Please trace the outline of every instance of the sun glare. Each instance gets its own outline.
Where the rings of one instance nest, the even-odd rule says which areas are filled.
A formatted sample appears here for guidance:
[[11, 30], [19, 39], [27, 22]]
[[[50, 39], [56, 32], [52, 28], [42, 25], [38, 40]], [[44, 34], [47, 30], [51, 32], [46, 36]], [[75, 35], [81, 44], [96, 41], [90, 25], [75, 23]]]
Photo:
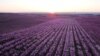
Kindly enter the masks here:
[[79, 12], [90, 11], [94, 12], [92, 11], [100, 11], [100, 8], [97, 7], [100, 7], [100, 1], [98, 0], [3, 0], [1, 1], [0, 2], [0, 11], [3, 11], [8, 12], [6, 11], [11, 12], [47, 12], [51, 13], [60, 12], [77, 12], [78, 11]]

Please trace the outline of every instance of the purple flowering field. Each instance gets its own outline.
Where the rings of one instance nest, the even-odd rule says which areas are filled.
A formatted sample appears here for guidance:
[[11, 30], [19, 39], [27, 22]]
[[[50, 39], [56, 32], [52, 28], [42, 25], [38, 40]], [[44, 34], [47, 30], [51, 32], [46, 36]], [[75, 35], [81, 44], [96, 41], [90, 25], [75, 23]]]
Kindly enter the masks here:
[[49, 14], [43, 13], [45, 14], [33, 13], [0, 13], [0, 56], [100, 56], [100, 14]]

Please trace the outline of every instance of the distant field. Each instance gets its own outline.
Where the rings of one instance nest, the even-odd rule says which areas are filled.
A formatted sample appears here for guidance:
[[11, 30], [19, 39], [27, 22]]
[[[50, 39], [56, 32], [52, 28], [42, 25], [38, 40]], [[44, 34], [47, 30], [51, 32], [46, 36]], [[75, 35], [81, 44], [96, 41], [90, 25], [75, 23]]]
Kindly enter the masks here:
[[[51, 18], [53, 17], [49, 17], [53, 15], [45, 14], [40, 13], [42, 14], [36, 13], [0, 13], [0, 34], [12, 32], [18, 30], [23, 29], [34, 26], [41, 23], [46, 22], [53, 19]], [[62, 18], [78, 18], [76, 19], [81, 18], [83, 20], [85, 18], [90, 18], [88, 19], [93, 18], [95, 19], [99, 17], [100, 18], [99, 14], [98, 17], [96, 14], [96, 16], [93, 14], [58, 14], [56, 15], [59, 19], [59, 17]]]
[[13, 31], [22, 29], [34, 26], [41, 23], [46, 22], [53, 19], [50, 18], [50, 16], [49, 18], [47, 14], [37, 14], [39, 13], [35, 14], [33, 14], [29, 13], [31, 14], [27, 13], [0, 13], [0, 34], [11, 32], [13, 32]]

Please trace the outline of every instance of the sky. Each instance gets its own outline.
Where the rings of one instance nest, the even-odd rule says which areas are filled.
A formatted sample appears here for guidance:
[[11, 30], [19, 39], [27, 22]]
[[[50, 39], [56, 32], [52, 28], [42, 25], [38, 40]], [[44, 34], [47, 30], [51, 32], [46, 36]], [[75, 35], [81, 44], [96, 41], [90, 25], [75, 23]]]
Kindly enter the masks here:
[[0, 0], [0, 12], [53, 12], [51, 13], [58, 12], [100, 12], [100, 0]]

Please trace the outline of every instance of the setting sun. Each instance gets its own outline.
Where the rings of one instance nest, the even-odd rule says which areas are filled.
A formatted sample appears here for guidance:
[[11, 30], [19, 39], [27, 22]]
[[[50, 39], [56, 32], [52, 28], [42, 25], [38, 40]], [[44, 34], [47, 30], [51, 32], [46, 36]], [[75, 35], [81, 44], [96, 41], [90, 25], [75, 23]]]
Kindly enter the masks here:
[[0, 12], [48, 12], [52, 13], [59, 12], [100, 12], [100, 7], [99, 9], [100, 5], [100, 1], [98, 0], [4, 0], [0, 1]]

